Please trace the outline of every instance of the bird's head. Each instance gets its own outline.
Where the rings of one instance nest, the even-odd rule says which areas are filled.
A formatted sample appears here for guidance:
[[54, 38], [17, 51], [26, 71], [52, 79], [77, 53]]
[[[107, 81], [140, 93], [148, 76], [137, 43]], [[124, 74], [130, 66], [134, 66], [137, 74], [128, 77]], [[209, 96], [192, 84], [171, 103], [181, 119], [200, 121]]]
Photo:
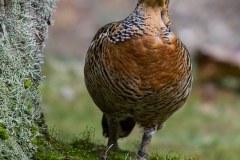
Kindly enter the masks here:
[[166, 7], [167, 8], [169, 4], [169, 1], [171, 0], [139, 0], [139, 3], [145, 3], [149, 5], [149, 6], [156, 7], [161, 7], [165, 8]]

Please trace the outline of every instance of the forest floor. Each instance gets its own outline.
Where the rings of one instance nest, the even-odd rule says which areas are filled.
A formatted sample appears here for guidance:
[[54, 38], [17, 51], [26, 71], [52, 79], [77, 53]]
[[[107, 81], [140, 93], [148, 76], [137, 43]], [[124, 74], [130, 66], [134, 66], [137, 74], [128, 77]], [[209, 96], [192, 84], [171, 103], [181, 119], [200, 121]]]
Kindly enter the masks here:
[[[76, 139], [69, 143], [62, 142], [53, 138], [53, 137], [47, 140], [40, 138], [38, 140], [38, 152], [34, 155], [34, 160], [101, 160], [99, 159], [108, 160], [134, 160], [135, 155], [134, 152], [130, 151], [123, 151], [123, 153], [119, 153], [109, 150], [105, 146], [96, 144], [92, 142], [91, 136], [91, 132], [87, 131], [86, 130], [84, 137], [79, 138], [81, 139]], [[186, 156], [178, 153], [170, 152], [165, 154], [155, 153], [151, 154], [150, 153], [149, 160], [200, 160], [199, 156], [197, 154], [193, 157]]]

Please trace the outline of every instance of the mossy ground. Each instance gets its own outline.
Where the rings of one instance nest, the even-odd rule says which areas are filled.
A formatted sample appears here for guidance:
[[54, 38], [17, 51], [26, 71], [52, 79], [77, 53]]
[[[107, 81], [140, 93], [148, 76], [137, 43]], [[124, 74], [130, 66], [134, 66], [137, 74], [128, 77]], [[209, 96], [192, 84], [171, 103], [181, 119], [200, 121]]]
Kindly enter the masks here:
[[[122, 153], [113, 152], [109, 150], [104, 146], [102, 145], [94, 144], [89, 137], [84, 137], [81, 139], [76, 139], [69, 143], [60, 142], [53, 138], [50, 138], [47, 140], [42, 137], [38, 137], [40, 138], [37, 138], [36, 143], [38, 147], [38, 152], [34, 155], [34, 160], [97, 160], [102, 159], [99, 157], [107, 157], [108, 160], [134, 160], [134, 156], [135, 156], [134, 152], [129, 151], [125, 151]], [[184, 155], [172, 152], [170, 152], [166, 154], [162, 154], [154, 153], [150, 155], [149, 160], [200, 160], [199, 156], [195, 156], [191, 157], [185, 156]]]

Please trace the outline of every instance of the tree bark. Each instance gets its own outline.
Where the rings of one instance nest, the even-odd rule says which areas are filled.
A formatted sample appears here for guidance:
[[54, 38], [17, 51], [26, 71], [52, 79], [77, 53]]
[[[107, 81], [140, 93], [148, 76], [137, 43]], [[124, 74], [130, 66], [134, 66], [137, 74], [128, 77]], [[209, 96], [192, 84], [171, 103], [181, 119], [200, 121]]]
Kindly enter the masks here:
[[39, 85], [43, 79], [43, 75], [41, 73], [41, 65], [43, 62], [43, 58], [42, 54], [44, 46], [44, 43], [47, 37], [48, 27], [50, 23], [51, 12], [55, 4], [55, 0], [0, 0], [0, 159], [31, 159], [37, 150], [35, 143], [37, 136], [47, 136], [46, 127], [40, 106], [41, 96], [38, 90]]

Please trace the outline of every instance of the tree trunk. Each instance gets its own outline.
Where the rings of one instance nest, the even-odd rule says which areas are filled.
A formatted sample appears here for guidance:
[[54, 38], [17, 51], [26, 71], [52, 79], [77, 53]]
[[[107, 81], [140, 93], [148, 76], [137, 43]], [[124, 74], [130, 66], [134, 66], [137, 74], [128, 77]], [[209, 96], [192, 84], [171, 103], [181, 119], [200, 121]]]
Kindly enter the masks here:
[[56, 0], [0, 0], [0, 159], [18, 159], [31, 159], [37, 150], [35, 143], [37, 136], [46, 135], [46, 128], [40, 107], [41, 95], [39, 94], [38, 87], [43, 78], [41, 71], [41, 65], [43, 62], [43, 58], [42, 54], [45, 40], [47, 36], [48, 26], [50, 23], [50, 17], [55, 1]]

